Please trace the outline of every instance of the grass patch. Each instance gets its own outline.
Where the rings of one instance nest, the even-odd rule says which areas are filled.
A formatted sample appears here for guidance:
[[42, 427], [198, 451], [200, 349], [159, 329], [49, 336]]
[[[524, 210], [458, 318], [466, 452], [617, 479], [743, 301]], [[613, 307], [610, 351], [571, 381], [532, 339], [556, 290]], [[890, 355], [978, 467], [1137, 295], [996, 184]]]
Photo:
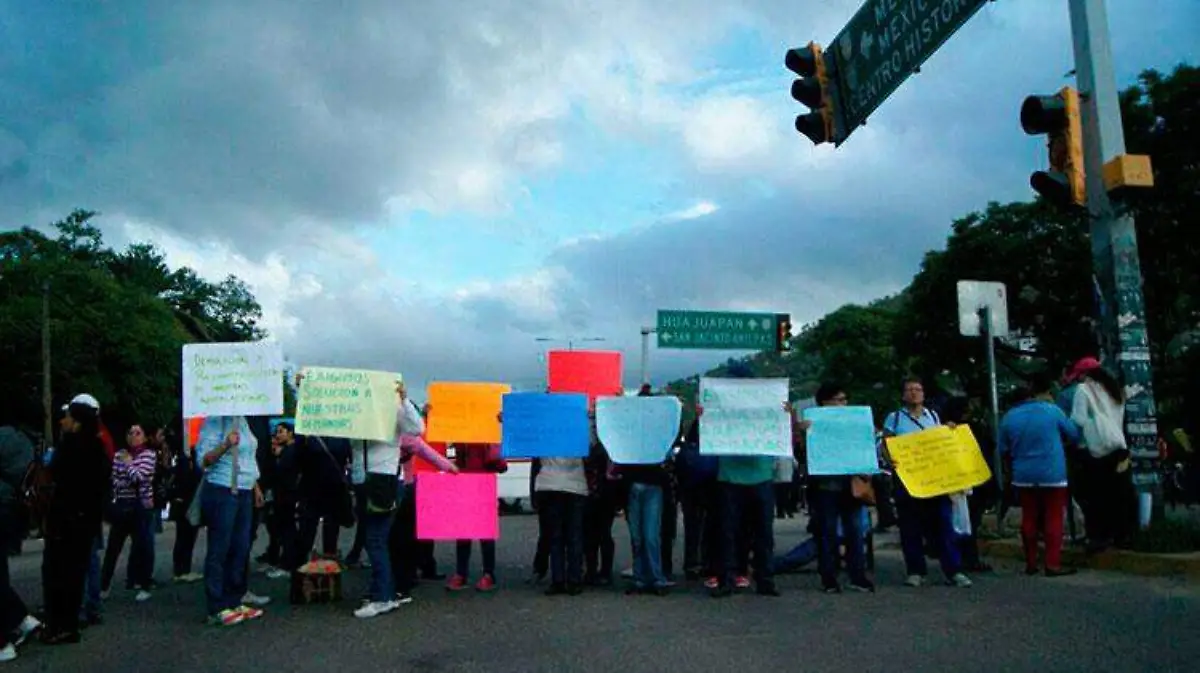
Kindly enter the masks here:
[[1138, 530], [1132, 541], [1132, 547], [1134, 551], [1150, 553], [1184, 553], [1200, 551], [1200, 523], [1193, 520], [1164, 519], [1155, 522], [1146, 530]]

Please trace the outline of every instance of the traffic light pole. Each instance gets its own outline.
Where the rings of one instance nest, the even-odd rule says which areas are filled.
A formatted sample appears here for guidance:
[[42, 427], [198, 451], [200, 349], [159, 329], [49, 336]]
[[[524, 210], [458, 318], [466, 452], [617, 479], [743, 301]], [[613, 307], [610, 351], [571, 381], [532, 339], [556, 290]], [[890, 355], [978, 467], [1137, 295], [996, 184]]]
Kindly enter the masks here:
[[1135, 223], [1132, 216], [1118, 212], [1107, 193], [1102, 176], [1104, 161], [1126, 153], [1117, 83], [1112, 58], [1105, 0], [1069, 0], [1077, 83], [1081, 95], [1086, 188], [1095, 279], [1099, 287], [1100, 344], [1104, 362], [1118, 366], [1126, 391], [1126, 432], [1134, 462], [1134, 481], [1139, 493], [1152, 492], [1157, 507], [1161, 507], [1161, 490], [1156, 469], [1157, 449], [1157, 423]]

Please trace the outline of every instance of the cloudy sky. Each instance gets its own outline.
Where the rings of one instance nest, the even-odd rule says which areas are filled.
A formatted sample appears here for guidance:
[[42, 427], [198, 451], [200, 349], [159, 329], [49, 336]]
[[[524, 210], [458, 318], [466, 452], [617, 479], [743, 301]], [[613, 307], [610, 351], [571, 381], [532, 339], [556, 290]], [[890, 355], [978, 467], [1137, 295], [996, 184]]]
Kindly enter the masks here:
[[[1023, 96], [1065, 86], [1072, 63], [1066, 0], [1009, 0], [988, 4], [839, 149], [814, 147], [795, 132], [784, 51], [813, 39], [827, 44], [857, 8], [861, 0], [622, 0], [360, 1], [208, 0], [201, 2], [0, 2], [0, 227], [51, 223], [77, 206], [97, 210], [110, 243], [150, 240], [165, 250], [172, 265], [188, 265], [214, 280], [234, 272], [249, 282], [264, 306], [268, 327], [294, 362], [400, 370], [417, 385], [432, 380], [502, 380], [525, 388], [539, 383], [543, 350], [594, 336], [626, 354], [628, 385], [636, 384], [640, 325], [651, 324], [658, 308], [753, 309], [791, 312], [797, 325], [848, 302], [869, 300], [904, 287], [926, 250], [941, 244], [953, 218], [992, 201], [1028, 198], [1028, 172], [1045, 164], [1041, 141], [1021, 134], [1017, 113]], [[1145, 68], [1200, 62], [1200, 3], [1195, 0], [1109, 0], [1115, 62], [1123, 86]], [[653, 351], [651, 369], [656, 382], [697, 371], [736, 353]]]

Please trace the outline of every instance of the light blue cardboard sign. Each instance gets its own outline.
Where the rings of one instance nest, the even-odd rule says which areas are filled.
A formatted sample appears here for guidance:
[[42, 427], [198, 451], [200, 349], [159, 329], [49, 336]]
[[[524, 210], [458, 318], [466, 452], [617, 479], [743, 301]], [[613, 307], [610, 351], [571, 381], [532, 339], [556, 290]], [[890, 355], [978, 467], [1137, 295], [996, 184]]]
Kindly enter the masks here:
[[807, 459], [809, 475], [817, 476], [838, 476], [862, 474], [873, 474], [879, 472], [873, 417], [870, 407], [845, 407], [829, 406], [804, 409], [803, 418], [813, 423], [807, 432]]
[[589, 452], [591, 435], [587, 395], [574, 393], [553, 393], [525, 392], [504, 394], [502, 398], [502, 455], [507, 458], [571, 458], [586, 457]]
[[636, 397], [600, 397], [596, 403], [596, 421], [598, 438], [614, 464], [658, 464], [665, 460], [679, 434], [682, 408], [680, 401], [676, 397], [664, 396]]

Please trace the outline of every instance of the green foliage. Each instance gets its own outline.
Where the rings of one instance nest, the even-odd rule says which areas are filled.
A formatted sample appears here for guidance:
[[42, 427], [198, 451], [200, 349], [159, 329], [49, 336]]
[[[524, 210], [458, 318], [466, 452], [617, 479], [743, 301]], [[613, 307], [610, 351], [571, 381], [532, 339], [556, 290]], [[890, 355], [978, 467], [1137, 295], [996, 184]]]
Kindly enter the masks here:
[[[794, 352], [783, 358], [768, 352], [744, 359], [757, 376], [790, 376], [794, 399], [807, 397], [822, 379], [839, 382], [856, 402], [873, 405], [877, 413], [897, 404], [896, 382], [906, 373], [920, 375], [930, 388], [986, 399], [986, 372], [981, 341], [958, 334], [956, 285], [959, 280], [1001, 281], [1008, 287], [1010, 328], [1016, 337], [1027, 337], [1036, 346], [1027, 353], [1013, 340], [1000, 344], [997, 355], [1002, 393], [1036, 370], [1056, 372], [1078, 357], [1097, 352], [1091, 251], [1086, 218], [1037, 202], [994, 204], [952, 222], [945, 249], [927, 253], [916, 276], [902, 294], [865, 306], [844, 306], [793, 338]], [[1196, 433], [1200, 409], [1200, 347], [1200, 256], [1200, 69], [1182, 64], [1169, 75], [1147, 70], [1121, 98], [1129, 154], [1150, 154], [1155, 172], [1155, 188], [1123, 197], [1122, 205], [1136, 217], [1161, 425], [1167, 428], [1183, 425]], [[694, 395], [695, 379], [671, 383], [670, 390]], [[728, 369], [728, 363], [707, 373], [717, 377]]]
[[0, 233], [0, 368], [6, 379], [0, 390], [0, 405], [14, 421], [33, 428], [42, 428], [42, 359], [43, 287], [48, 286], [51, 345], [51, 386], [55, 410], [78, 392], [89, 392], [101, 401], [106, 421], [118, 428], [128, 423], [165, 424], [180, 416], [180, 348], [186, 343], [197, 341], [236, 341], [260, 338], [264, 334], [257, 324], [262, 310], [244, 284], [233, 276], [213, 286], [187, 268], [170, 271], [160, 250], [141, 242], [119, 252], [106, 248], [100, 231], [90, 222], [96, 213], [78, 210], [54, 225], [58, 235], [52, 238], [30, 228]]

